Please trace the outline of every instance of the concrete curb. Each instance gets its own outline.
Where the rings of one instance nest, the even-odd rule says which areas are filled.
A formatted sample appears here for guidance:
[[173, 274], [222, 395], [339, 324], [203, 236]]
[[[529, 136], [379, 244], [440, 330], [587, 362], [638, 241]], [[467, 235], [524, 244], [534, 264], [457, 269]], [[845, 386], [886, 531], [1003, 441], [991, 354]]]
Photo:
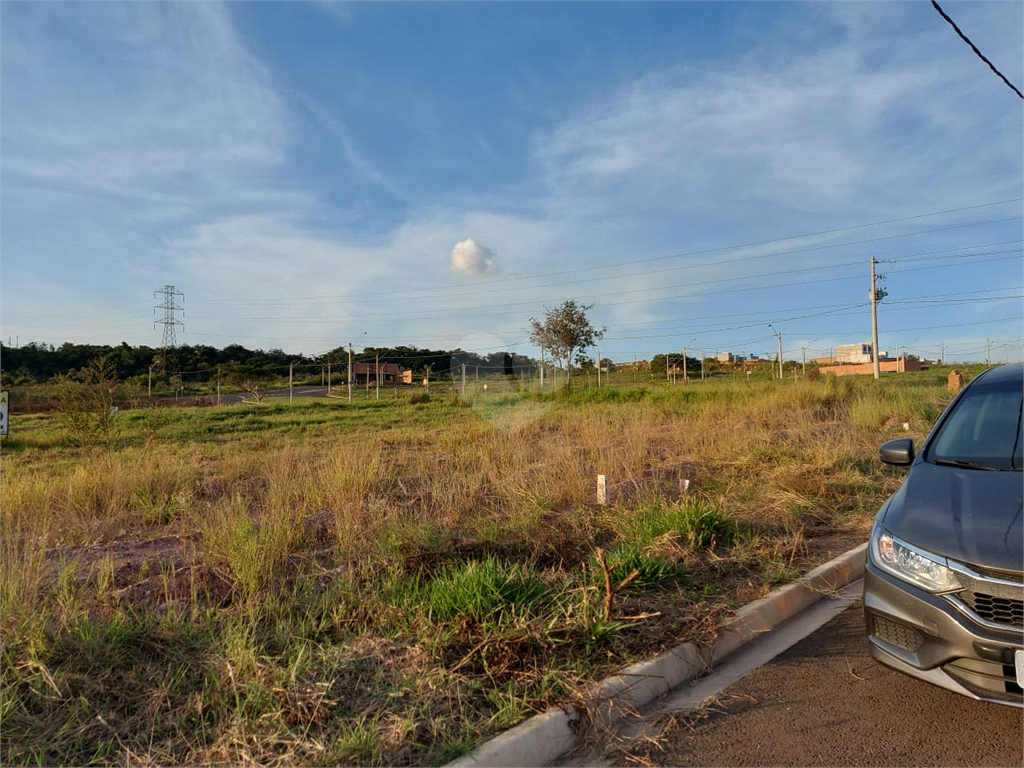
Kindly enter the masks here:
[[468, 754], [449, 764], [446, 768], [504, 767], [521, 766], [537, 767], [546, 766], [575, 747], [580, 739], [577, 724], [589, 718], [607, 725], [613, 724], [627, 712], [638, 709], [683, 683], [696, 678], [759, 634], [770, 630], [826, 595], [851, 583], [863, 574], [866, 547], [865, 543], [818, 567], [791, 583], [737, 610], [736, 615], [725, 624], [713, 647], [703, 647], [691, 642], [683, 643], [653, 658], [630, 666], [598, 683], [586, 695], [587, 715], [572, 709], [552, 708], [489, 740]]

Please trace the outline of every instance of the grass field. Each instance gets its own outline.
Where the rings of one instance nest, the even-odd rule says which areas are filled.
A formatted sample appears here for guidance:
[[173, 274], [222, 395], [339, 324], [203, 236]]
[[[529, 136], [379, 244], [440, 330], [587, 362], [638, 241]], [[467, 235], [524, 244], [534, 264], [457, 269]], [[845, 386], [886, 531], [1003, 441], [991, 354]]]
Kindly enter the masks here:
[[[489, 736], [557, 702], [571, 701], [589, 681], [684, 640], [709, 638], [728, 611], [865, 539], [874, 512], [903, 476], [877, 462], [877, 445], [896, 436], [923, 437], [950, 398], [942, 369], [897, 377], [786, 382], [725, 380], [633, 387], [629, 380], [536, 402], [519, 422], [502, 419], [517, 395], [474, 387], [468, 403], [451, 393], [414, 404], [405, 392], [375, 400], [266, 401], [260, 406], [143, 409], [119, 412], [112, 437], [95, 446], [70, 440], [58, 413], [18, 417], [3, 448], [0, 494], [0, 598], [2, 602], [2, 760], [4, 764], [437, 765], [459, 756]], [[595, 504], [596, 474], [609, 478], [611, 504]], [[608, 594], [602, 557], [614, 588]]]

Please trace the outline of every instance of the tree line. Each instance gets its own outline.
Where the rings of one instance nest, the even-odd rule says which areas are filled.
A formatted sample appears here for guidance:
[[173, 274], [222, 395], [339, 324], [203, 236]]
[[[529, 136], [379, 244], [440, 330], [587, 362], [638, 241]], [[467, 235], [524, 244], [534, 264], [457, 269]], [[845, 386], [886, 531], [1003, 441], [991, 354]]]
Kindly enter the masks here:
[[[165, 362], [163, 349], [143, 345], [134, 346], [124, 343], [116, 346], [66, 343], [56, 346], [44, 343], [30, 343], [15, 348], [0, 343], [0, 369], [4, 385], [25, 385], [48, 382], [59, 376], [83, 374], [94, 361], [103, 359], [117, 379], [124, 381], [147, 379], [152, 368], [156, 377], [180, 376], [184, 380], [200, 383], [214, 381], [217, 376], [242, 373], [270, 378], [287, 376], [289, 365], [295, 366], [296, 375], [320, 377], [321, 369], [330, 365], [333, 374], [345, 376], [350, 352], [347, 346], [340, 346], [321, 355], [290, 354], [278, 349], [249, 349], [236, 343], [220, 349], [206, 345], [184, 345], [174, 348]], [[398, 365], [402, 370], [411, 369], [415, 376], [460, 374], [462, 363], [475, 375], [513, 374], [518, 375], [536, 373], [538, 363], [528, 356], [498, 351], [485, 355], [459, 350], [433, 350], [404, 345], [386, 348], [367, 347], [353, 352], [352, 361]]]
[[[253, 351], [235, 343], [220, 349], [206, 345], [184, 345], [168, 350], [141, 345], [133, 347], [123, 342], [119, 346], [74, 344], [69, 342], [58, 346], [44, 343], [31, 343], [14, 348], [0, 344], [0, 372], [4, 385], [25, 385], [48, 382], [62, 376], [86, 377], [90, 366], [99, 361], [110, 377], [123, 382], [148, 382], [155, 373], [158, 379], [206, 383], [224, 376], [271, 379], [286, 375], [291, 365], [303, 379], [317, 378], [328, 365], [332, 374], [344, 374], [350, 361], [398, 365], [402, 369], [411, 369], [415, 375], [460, 375], [464, 369], [474, 375], [534, 375], [540, 368], [535, 358], [502, 350], [483, 355], [462, 350], [432, 350], [403, 345], [385, 348], [368, 347], [350, 355], [349, 346], [340, 346], [320, 355], [289, 354], [279, 349]], [[585, 352], [604, 336], [605, 329], [592, 327], [587, 314], [592, 307], [568, 300], [559, 307], [545, 311], [543, 318], [530, 319], [530, 341], [548, 353], [548, 359], [562, 363], [565, 371], [571, 376], [573, 363], [584, 369], [595, 365]]]

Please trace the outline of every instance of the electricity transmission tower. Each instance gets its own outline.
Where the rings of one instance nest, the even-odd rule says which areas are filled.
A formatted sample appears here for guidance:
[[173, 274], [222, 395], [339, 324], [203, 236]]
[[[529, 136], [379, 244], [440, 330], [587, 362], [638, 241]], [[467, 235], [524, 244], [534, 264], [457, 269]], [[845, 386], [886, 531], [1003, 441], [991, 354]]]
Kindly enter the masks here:
[[154, 307], [154, 313], [159, 309], [164, 310], [163, 320], [154, 320], [154, 328], [158, 323], [163, 325], [160, 362], [160, 368], [164, 370], [173, 367], [171, 358], [176, 344], [176, 329], [179, 325], [184, 330], [184, 323], [176, 319], [175, 311], [181, 311], [184, 316], [184, 309], [176, 304], [176, 297], [180, 296], [184, 302], [184, 294], [176, 290], [174, 285], [165, 285], [163, 288], [154, 292], [154, 298], [162, 297], [164, 301]]

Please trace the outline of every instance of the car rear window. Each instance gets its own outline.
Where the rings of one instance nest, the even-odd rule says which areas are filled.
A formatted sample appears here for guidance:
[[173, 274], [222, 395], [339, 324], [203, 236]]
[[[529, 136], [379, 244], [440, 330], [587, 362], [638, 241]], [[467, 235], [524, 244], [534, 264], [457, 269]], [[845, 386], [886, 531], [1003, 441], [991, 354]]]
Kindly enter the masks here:
[[1022, 437], [1022, 407], [1024, 403], [1024, 387], [1020, 381], [1010, 381], [992, 385], [972, 387], [967, 390], [937, 432], [926, 459], [933, 462], [960, 462], [984, 468], [1006, 470], [1013, 469], [1020, 470], [1023, 465], [1024, 437]]

